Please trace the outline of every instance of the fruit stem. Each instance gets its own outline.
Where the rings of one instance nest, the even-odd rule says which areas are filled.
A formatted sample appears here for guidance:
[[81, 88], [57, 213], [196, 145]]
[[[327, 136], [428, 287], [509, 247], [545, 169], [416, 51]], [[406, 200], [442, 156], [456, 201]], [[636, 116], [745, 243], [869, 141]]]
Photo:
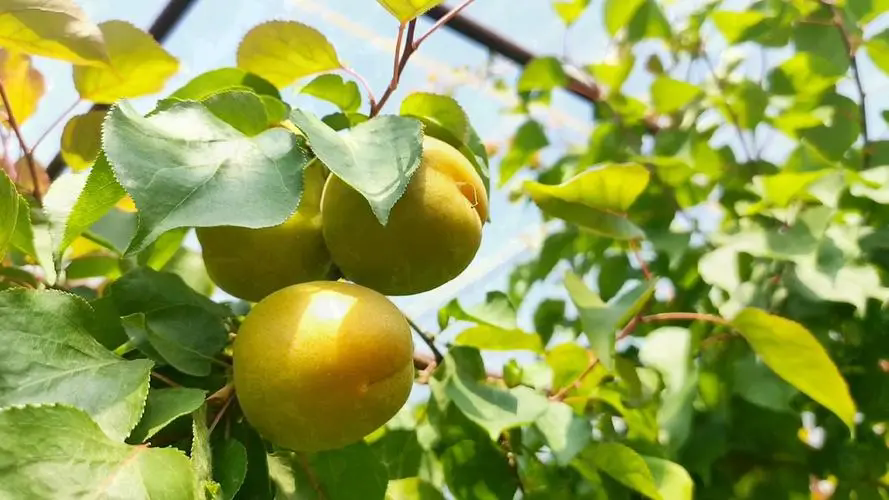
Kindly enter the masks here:
[[436, 365], [441, 364], [444, 358], [442, 353], [434, 343], [434, 339], [432, 335], [423, 330], [410, 318], [406, 315], [404, 315], [405, 319], [427, 345], [430, 349], [435, 357], [435, 361]]

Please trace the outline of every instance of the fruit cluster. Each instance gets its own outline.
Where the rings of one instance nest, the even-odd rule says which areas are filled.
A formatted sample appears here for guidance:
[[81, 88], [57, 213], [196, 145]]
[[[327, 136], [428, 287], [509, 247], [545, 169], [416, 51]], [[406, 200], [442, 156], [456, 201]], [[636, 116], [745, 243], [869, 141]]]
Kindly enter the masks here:
[[[294, 450], [315, 451], [341, 447], [362, 438], [390, 419], [407, 401], [413, 382], [413, 344], [409, 325], [397, 307], [384, 295], [409, 295], [431, 290], [455, 278], [469, 265], [479, 248], [483, 223], [487, 220], [488, 199], [482, 179], [461, 151], [429, 135], [424, 137], [422, 159], [401, 198], [395, 204], [385, 225], [379, 223], [363, 195], [326, 169], [316, 158], [305, 170], [303, 194], [296, 212], [280, 226], [257, 229], [227, 226], [197, 228], [207, 272], [219, 288], [236, 297], [257, 303], [243, 321], [234, 344], [234, 383], [244, 415], [264, 437], [281, 446]], [[340, 274], [348, 281], [335, 281]]]

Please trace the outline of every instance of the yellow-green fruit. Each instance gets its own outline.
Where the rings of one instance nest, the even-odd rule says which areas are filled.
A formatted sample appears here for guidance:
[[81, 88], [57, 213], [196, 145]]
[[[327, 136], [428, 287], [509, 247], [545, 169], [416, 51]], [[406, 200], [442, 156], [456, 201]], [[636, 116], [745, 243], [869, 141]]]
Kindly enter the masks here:
[[332, 261], [324, 242], [321, 228], [320, 197], [324, 185], [323, 166], [319, 163], [313, 163], [305, 170], [304, 189], [299, 208], [287, 221], [277, 226], [256, 229], [228, 226], [196, 228], [196, 233], [202, 248], [202, 254], [208, 274], [217, 286], [232, 296], [255, 302], [275, 291], [294, 284], [331, 277]]
[[233, 346], [234, 382], [239, 403], [248, 421], [267, 439], [280, 446], [299, 451], [317, 451], [342, 447], [361, 439], [386, 423], [405, 403], [411, 390], [414, 375], [412, 338], [408, 323], [395, 305], [378, 292], [347, 282], [318, 281], [289, 286], [270, 295], [254, 306], [241, 325]]
[[330, 175], [325, 185], [322, 200], [323, 235], [334, 261], [347, 279], [389, 295], [408, 295], [431, 290], [455, 278], [467, 267], [475, 256], [481, 241], [482, 226], [487, 217], [487, 197], [483, 182], [469, 161], [455, 147], [430, 136], [424, 136], [422, 163], [413, 176], [405, 192], [392, 208], [387, 225], [383, 226], [375, 217], [367, 200], [358, 192], [335, 175]]

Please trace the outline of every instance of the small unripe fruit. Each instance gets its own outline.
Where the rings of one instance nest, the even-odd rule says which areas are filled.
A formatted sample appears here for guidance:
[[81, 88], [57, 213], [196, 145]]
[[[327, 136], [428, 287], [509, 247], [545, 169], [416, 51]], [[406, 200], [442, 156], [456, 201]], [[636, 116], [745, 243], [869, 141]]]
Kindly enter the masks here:
[[262, 436], [279, 446], [293, 450], [310, 452], [339, 448], [359, 440], [385, 424], [405, 404], [413, 384], [413, 344], [409, 325], [399, 309], [383, 295], [367, 288], [346, 282], [319, 281], [294, 285], [273, 293], [254, 306], [241, 325], [233, 347], [234, 383], [240, 405], [246, 418]]
[[208, 274], [218, 287], [232, 296], [255, 302], [277, 290], [298, 283], [330, 278], [333, 268], [331, 259], [324, 242], [321, 228], [320, 197], [324, 184], [323, 165], [314, 162], [305, 171], [303, 194], [297, 211], [285, 222], [276, 226], [256, 229], [228, 226], [206, 227], [195, 229], [202, 248], [202, 254]]
[[483, 224], [487, 218], [487, 196], [483, 181], [467, 158], [451, 145], [427, 135], [423, 142], [422, 161], [401, 198], [395, 203], [385, 227], [376, 219], [367, 200], [358, 192], [335, 175], [328, 176], [322, 197], [323, 235], [334, 261], [346, 278], [387, 295], [408, 295], [431, 290], [457, 277], [472, 261], [480, 245]]

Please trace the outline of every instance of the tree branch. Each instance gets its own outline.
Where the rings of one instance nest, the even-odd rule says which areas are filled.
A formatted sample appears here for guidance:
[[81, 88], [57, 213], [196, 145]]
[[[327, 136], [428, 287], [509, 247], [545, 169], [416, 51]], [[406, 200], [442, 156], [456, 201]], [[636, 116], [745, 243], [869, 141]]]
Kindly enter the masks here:
[[430, 349], [435, 357], [435, 363], [439, 364], [443, 361], [444, 357], [442, 353], [434, 343], [433, 337], [422, 329], [411, 319], [406, 314], [404, 316], [409, 325], [414, 329], [424, 342]]
[[356, 71], [352, 67], [343, 66], [341, 69], [346, 73], [354, 77], [362, 86], [367, 94], [370, 105], [371, 111], [376, 105], [376, 101], [373, 93], [367, 81]]
[[703, 313], [683, 312], [668, 312], [642, 316], [639, 320], [644, 323], [660, 321], [682, 320], [703, 321], [726, 326], [730, 326], [730, 322], [721, 317], [715, 315]]
[[870, 140], [867, 122], [866, 103], [866, 96], [860, 70], [857, 61], [856, 53], [857, 49], [857, 43], [853, 43], [853, 36], [846, 28], [843, 22], [842, 14], [836, 6], [824, 0], [821, 0], [821, 4], [830, 9], [833, 15], [831, 23], [839, 31], [841, 39], [848, 54], [850, 65], [853, 75], [855, 84], [859, 95], [860, 120], [860, 128], [863, 140], [862, 153], [863, 169], [869, 168], [871, 161]]
[[33, 195], [39, 206], [42, 206], [43, 196], [37, 174], [37, 166], [32, 154], [25, 141], [18, 124], [13, 114], [9, 99], [2, 81], [0, 81], [0, 97], [4, 106], [9, 124], [15, 134], [20, 146], [22, 152], [26, 158], [34, 186]]

